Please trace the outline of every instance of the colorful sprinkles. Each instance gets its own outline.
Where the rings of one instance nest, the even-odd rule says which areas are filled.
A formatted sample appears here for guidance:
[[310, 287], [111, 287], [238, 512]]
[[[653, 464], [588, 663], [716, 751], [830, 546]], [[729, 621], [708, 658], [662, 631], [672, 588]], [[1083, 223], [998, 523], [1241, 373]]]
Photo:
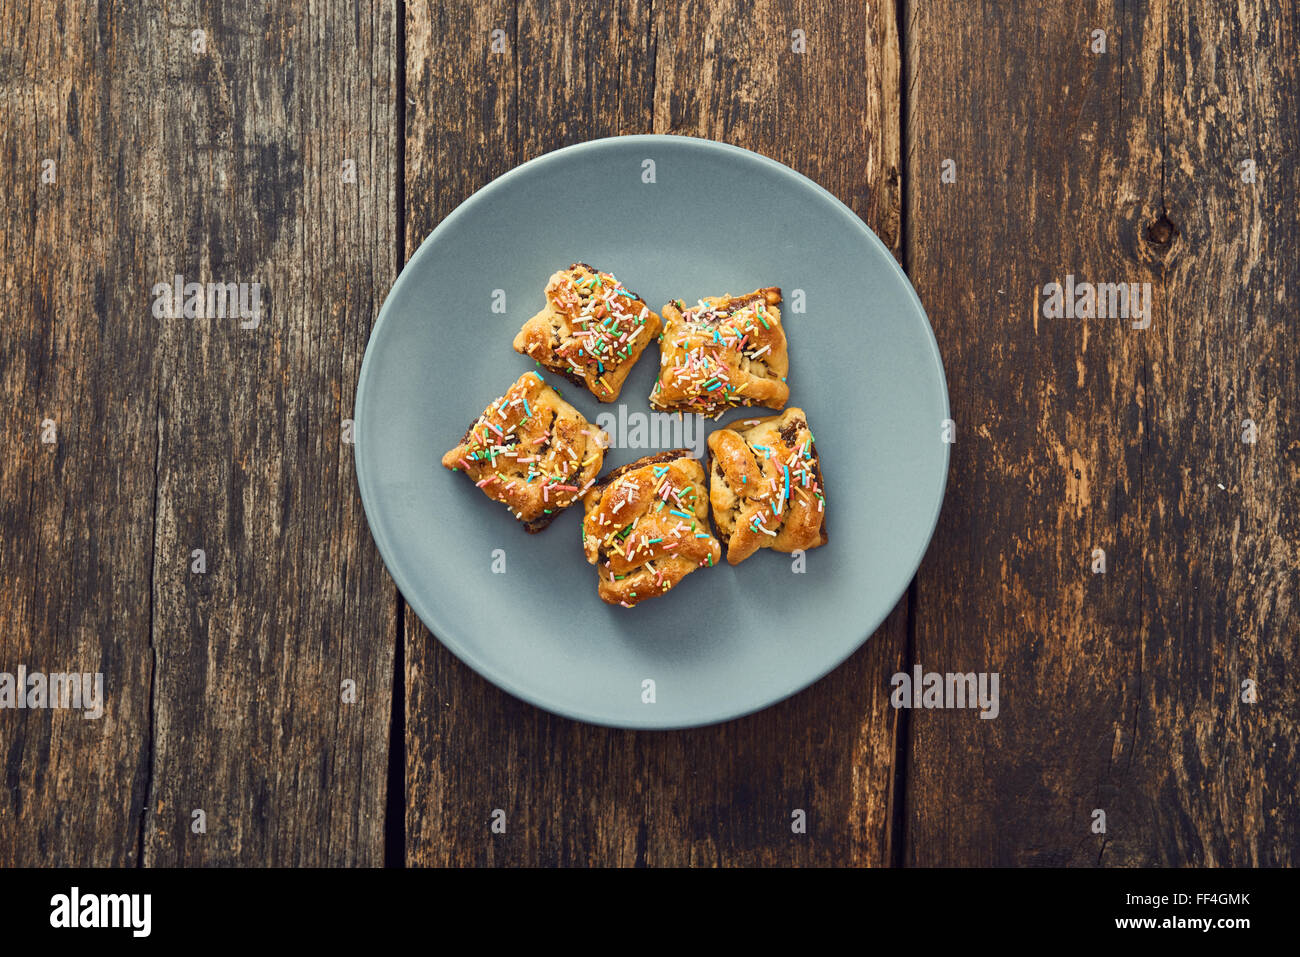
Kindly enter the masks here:
[[[583, 531], [583, 544], [589, 560], [597, 565], [602, 582], [610, 583], [626, 581], [636, 586], [636, 592], [628, 588], [618, 603], [630, 606], [646, 598], [666, 592], [694, 567], [711, 564], [717, 544], [706, 528], [707, 495], [690, 473], [667, 462], [631, 470], [603, 489], [599, 499], [589, 503]], [[633, 502], [635, 507], [622, 511]]]
[[[775, 538], [792, 516], [795, 506], [824, 512], [824, 495], [818, 478], [813, 436], [804, 422], [793, 436], [787, 437], [775, 423], [761, 432], [744, 435], [744, 440], [754, 454], [754, 463], [762, 477], [752, 485], [747, 483], [747, 476], [741, 475], [736, 490], [739, 499], [737, 520], [752, 533]], [[757, 420], [748, 420], [736, 424], [753, 428], [759, 424]], [[757, 441], [760, 434], [769, 444]]]
[[635, 359], [634, 352], [652, 314], [640, 298], [622, 285], [612, 273], [600, 272], [575, 278], [576, 269], [547, 292], [555, 309], [564, 315], [568, 330], [556, 329], [560, 342], [553, 349], [548, 363], [558, 370], [580, 377], [595, 394], [609, 396], [615, 391], [607, 378], [625, 362]]
[[518, 520], [533, 521], [568, 507], [593, 483], [604, 455], [598, 438], [604, 434], [591, 428], [577, 430], [579, 435], [558, 437], [555, 428], [561, 414], [545, 407], [544, 395], [552, 391], [536, 372], [528, 372], [478, 417], [460, 446], [444, 458], [444, 464], [456, 471], [464, 470], [488, 496], [505, 504]]
[[779, 331], [773, 333], [762, 300], [743, 302], [732, 308], [720, 308], [703, 300], [687, 310], [681, 300], [675, 300], [682, 319], [663, 332], [664, 356], [659, 378], [650, 396], [651, 406], [716, 416], [730, 408], [752, 403], [747, 391], [749, 379], [767, 376], [763, 357], [770, 353]]

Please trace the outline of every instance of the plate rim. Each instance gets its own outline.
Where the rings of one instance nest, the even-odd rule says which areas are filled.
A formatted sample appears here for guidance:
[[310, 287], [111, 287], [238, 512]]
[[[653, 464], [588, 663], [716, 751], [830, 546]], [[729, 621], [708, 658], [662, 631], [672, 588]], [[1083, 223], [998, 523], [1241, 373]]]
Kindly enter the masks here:
[[422, 257], [426, 256], [441, 231], [473, 212], [473, 208], [526, 172], [561, 162], [566, 155], [641, 142], [649, 146], [670, 142], [709, 152], [728, 154], [764, 166], [827, 199], [858, 228], [885, 258], [923, 319], [928, 356], [936, 367], [946, 420], [952, 418], [946, 372], [931, 320], [909, 277], [880, 237], [843, 201], [809, 177], [770, 157], [732, 144], [706, 138], [673, 134], [625, 134], [593, 139], [561, 147], [525, 161], [481, 186], [454, 208], [426, 236], [398, 272], [382, 304], [368, 336], [357, 381], [353, 409], [354, 433], [353, 462], [368, 530], [388, 574], [404, 600], [430, 632], [431, 636], [474, 672], [499, 689], [550, 714], [596, 726], [641, 731], [668, 731], [707, 727], [743, 718], [774, 706], [810, 688], [836, 670], [865, 645], [894, 610], [916, 576], [933, 539], [946, 497], [951, 460], [950, 443], [942, 442], [943, 474], [932, 508], [928, 528], [915, 555], [910, 560], [911, 576], [850, 649], [808, 680], [780, 695], [741, 709], [725, 708], [706, 718], [659, 722], [623, 719], [548, 702], [482, 662], [460, 642], [444, 636], [444, 630], [421, 600], [412, 598], [407, 574], [395, 570], [390, 557], [394, 550], [386, 535], [376, 525], [377, 495], [362, 452], [367, 432], [361, 427], [368, 379], [373, 369], [372, 348], [383, 329], [399, 289]]

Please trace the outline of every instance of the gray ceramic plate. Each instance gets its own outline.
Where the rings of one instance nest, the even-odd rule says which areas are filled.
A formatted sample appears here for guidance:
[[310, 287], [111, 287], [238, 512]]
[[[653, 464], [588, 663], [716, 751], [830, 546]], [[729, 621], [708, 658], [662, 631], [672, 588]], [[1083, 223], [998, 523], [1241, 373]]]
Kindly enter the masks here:
[[[477, 192], [442, 222], [406, 265], [381, 311], [363, 361], [356, 404], [356, 463], [363, 502], [377, 546], [404, 597], [439, 640], [489, 681], [538, 706], [582, 721], [636, 728], [676, 728], [722, 721], [765, 707], [809, 685], [841, 663], [876, 629], [906, 588], [932, 535], [943, 496], [949, 455], [940, 430], [949, 413], [943, 368], [925, 312], [907, 279], [881, 241], [843, 204], [804, 176], [758, 154], [710, 141], [670, 136], [626, 136], [567, 147], [524, 164]], [[792, 556], [763, 550], [740, 565], [697, 569], [671, 592], [632, 609], [605, 605], [596, 596], [596, 572], [582, 557], [579, 504], [538, 535], [528, 535], [506, 510], [439, 462], [472, 420], [534, 362], [512, 351], [512, 336], [541, 305], [548, 275], [578, 260], [613, 273], [657, 310], [665, 302], [776, 285], [784, 291], [783, 317], [790, 346], [790, 404], [804, 408], [817, 439], [827, 494], [829, 545], [807, 552], [801, 572]], [[773, 412], [737, 409], [718, 422], [693, 418], [653, 445], [638, 429], [657, 370], [658, 348], [651, 345], [611, 406], [548, 372], [542, 374], [591, 420], [604, 411], [616, 416], [606, 470], [663, 448], [703, 443], [706, 432], [727, 421]]]

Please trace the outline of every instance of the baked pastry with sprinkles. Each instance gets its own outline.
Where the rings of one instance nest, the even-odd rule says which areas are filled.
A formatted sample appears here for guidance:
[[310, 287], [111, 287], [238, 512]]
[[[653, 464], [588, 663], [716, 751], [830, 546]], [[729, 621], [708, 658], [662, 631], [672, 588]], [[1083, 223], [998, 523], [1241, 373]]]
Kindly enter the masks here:
[[743, 295], [705, 298], [689, 309], [680, 299], [663, 306], [664, 331], [661, 340], [661, 360], [658, 381], [650, 394], [650, 405], [655, 409], [717, 416], [731, 407], [758, 406], [781, 410], [789, 399], [787, 343], [778, 306], [782, 300], [780, 288], [768, 287]]
[[574, 263], [567, 269], [552, 274], [545, 289], [547, 306], [527, 321], [514, 340], [514, 350], [531, 357], [545, 367], [588, 389], [601, 402], [614, 402], [632, 368], [646, 346], [659, 335], [662, 320], [634, 293], [625, 288], [612, 274], [599, 271], [584, 263]]
[[707, 441], [710, 452], [710, 497], [717, 533], [727, 544], [727, 561], [734, 566], [764, 547], [787, 553], [827, 544], [824, 489], [817, 450], [803, 410], [792, 406], [779, 416], [741, 420], [711, 433]]
[[584, 495], [583, 547], [588, 562], [598, 567], [598, 595], [606, 603], [632, 607], [647, 599], [666, 593], [697, 567], [715, 565], [721, 556], [721, 546], [710, 532], [704, 466], [684, 448], [648, 456], [614, 470]]
[[471, 425], [458, 445], [443, 456], [442, 465], [453, 471], [462, 471], [491, 499], [504, 503], [529, 533], [538, 533], [593, 486], [603, 463], [609, 435], [586, 420], [581, 413], [561, 397], [535, 371], [525, 373]]

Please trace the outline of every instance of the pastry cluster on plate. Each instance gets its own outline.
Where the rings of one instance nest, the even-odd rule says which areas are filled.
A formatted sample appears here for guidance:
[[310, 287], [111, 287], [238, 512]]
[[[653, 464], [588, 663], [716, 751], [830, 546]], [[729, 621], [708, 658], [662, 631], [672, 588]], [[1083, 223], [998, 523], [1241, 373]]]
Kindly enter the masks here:
[[781, 411], [779, 415], [738, 420], [708, 436], [708, 467], [683, 448], [650, 455], [600, 476], [609, 438], [533, 371], [524, 374], [480, 415], [442, 461], [448, 469], [465, 472], [488, 497], [505, 504], [530, 533], [540, 532], [562, 511], [581, 500], [584, 510], [582, 542], [587, 561], [597, 567], [599, 598], [627, 608], [668, 591], [695, 569], [717, 564], [725, 542], [727, 562], [735, 566], [763, 547], [786, 553], [826, 544], [824, 489], [816, 444], [803, 410], [787, 406], [788, 347], [780, 315], [781, 291], [771, 286], [740, 296], [709, 297], [690, 307], [675, 299], [657, 314], [612, 275], [579, 262], [551, 276], [545, 288], [546, 306], [523, 325], [513, 347], [607, 403], [616, 400], [633, 366], [653, 339], [660, 343], [659, 376], [648, 400], [652, 409], [718, 416], [731, 408], [755, 406]]

